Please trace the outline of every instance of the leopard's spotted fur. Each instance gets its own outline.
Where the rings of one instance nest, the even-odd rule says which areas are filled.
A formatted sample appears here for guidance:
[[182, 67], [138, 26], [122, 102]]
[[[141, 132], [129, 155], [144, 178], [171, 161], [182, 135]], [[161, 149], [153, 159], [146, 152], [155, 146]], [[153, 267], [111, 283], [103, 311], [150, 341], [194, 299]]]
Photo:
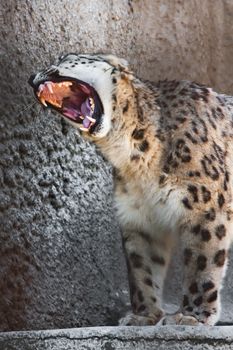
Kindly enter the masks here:
[[[119, 219], [123, 229], [123, 242], [127, 261], [133, 313], [120, 320], [121, 325], [138, 325], [155, 324], [163, 317], [162, 324], [203, 324], [212, 325], [217, 322], [220, 312], [220, 291], [227, 264], [228, 253], [232, 237], [232, 186], [233, 164], [233, 108], [227, 96], [221, 95], [204, 86], [189, 81], [165, 81], [154, 83], [138, 79], [128, 68], [125, 62], [111, 55], [69, 55], [55, 66], [59, 75], [73, 76], [88, 82], [96, 89], [103, 103], [105, 113], [102, 117], [100, 128], [93, 134], [84, 134], [95, 143], [114, 166], [115, 192], [116, 206]], [[180, 249], [182, 249], [184, 270], [183, 289], [183, 299], [179, 311], [174, 315], [165, 317], [161, 299], [164, 279], [169, 260], [173, 239], [178, 235], [180, 239]], [[34, 81], [41, 79], [39, 73]]]

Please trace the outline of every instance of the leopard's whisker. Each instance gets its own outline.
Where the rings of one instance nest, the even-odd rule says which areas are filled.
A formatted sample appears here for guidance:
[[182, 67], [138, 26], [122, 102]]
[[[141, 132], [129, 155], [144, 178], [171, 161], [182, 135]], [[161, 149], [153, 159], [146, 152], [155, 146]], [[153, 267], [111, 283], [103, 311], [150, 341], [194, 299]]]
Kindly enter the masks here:
[[25, 112], [30, 109], [35, 105], [36, 105], [37, 101], [33, 101], [33, 102], [29, 104], [18, 113], [17, 116], [18, 117]]

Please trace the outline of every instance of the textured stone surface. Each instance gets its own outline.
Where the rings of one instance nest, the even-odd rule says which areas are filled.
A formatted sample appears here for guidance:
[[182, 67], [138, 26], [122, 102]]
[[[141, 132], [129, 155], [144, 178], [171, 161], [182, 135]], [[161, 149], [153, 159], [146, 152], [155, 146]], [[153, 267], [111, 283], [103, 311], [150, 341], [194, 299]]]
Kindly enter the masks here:
[[165, 326], [163, 327], [112, 327], [92, 328], [74, 329], [47, 331], [29, 332], [15, 332], [0, 334], [0, 348], [6, 350], [96, 350], [100, 349], [107, 350], [129, 350], [133, 349], [142, 350], [213, 350], [231, 350], [233, 345], [233, 327], [187, 327], [179, 326], [171, 327]]
[[[93, 147], [85, 142], [57, 116], [43, 110], [34, 102], [27, 80], [30, 74], [52, 62], [55, 57], [64, 52], [111, 52], [127, 58], [140, 76], [154, 80], [168, 78], [186, 78], [209, 84], [222, 91], [233, 94], [232, 36], [233, 22], [233, 5], [231, 0], [181, 1], [123, 0], [119, 2], [107, 0], [85, 1], [72, 0], [42, 1], [1, 0], [0, 61], [0, 114], [0, 266], [0, 330], [55, 328], [95, 325], [114, 324], [128, 301], [126, 274], [118, 225], [115, 220], [112, 199], [111, 169]], [[168, 279], [170, 287], [166, 300], [173, 303], [177, 298], [179, 285], [173, 269]], [[230, 310], [231, 292], [225, 293], [223, 298], [228, 303], [225, 310]], [[227, 279], [227, 291], [232, 290], [232, 268]], [[175, 264], [175, 270], [180, 278], [179, 264]]]

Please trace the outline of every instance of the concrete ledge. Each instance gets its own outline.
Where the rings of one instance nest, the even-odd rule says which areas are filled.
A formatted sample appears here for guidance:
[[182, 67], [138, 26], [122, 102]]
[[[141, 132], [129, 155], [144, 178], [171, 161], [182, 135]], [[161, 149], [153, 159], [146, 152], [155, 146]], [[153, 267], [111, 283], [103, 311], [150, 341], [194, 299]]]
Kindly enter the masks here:
[[107, 350], [122, 349], [126, 350], [130, 349], [157, 350], [187, 350], [191, 349], [200, 350], [233, 350], [233, 326], [206, 327], [163, 326], [165, 327], [104, 327], [86, 328], [55, 330], [14, 332], [0, 333], [0, 350], [95, 350], [102, 349]]

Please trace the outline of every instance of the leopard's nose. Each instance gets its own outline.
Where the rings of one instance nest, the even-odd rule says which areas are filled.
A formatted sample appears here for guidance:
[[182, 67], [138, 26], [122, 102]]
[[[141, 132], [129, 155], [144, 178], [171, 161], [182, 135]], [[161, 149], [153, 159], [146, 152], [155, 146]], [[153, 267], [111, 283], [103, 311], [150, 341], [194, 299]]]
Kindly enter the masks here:
[[36, 74], [32, 74], [29, 79], [28, 82], [30, 85], [30, 86], [35, 87], [35, 84], [33, 82], [36, 76]]

